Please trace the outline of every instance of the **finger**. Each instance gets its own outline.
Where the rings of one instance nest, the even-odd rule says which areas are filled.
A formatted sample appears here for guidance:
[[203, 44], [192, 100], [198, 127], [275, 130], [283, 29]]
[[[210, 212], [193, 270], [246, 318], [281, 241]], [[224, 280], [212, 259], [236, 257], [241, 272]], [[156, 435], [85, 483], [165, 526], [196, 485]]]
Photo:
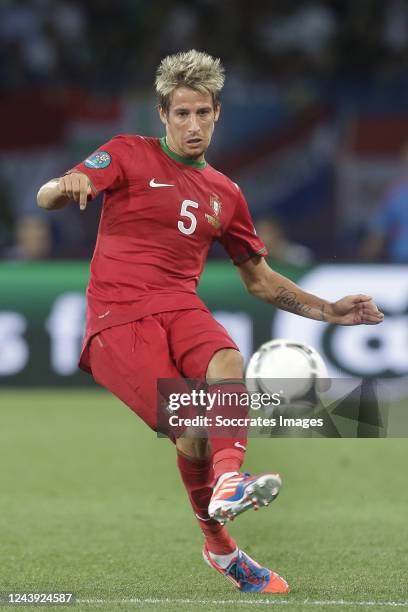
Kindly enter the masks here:
[[87, 203], [87, 194], [85, 190], [81, 189], [80, 193], [79, 206], [81, 211], [86, 209]]
[[74, 172], [71, 176], [72, 186], [72, 192], [74, 201], [79, 202], [80, 198], [80, 178], [78, 174]]
[[362, 313], [362, 317], [365, 319], [380, 321], [384, 319], [384, 314], [378, 311], [372, 311], [364, 310]]
[[364, 306], [371, 308], [375, 311], [377, 311], [379, 310], [376, 304], [372, 298], [368, 303], [366, 302], [365, 301]]
[[365, 311], [362, 313], [364, 317], [368, 317], [373, 318], [377, 320], [383, 320], [384, 318], [384, 314], [379, 312], [369, 312]]
[[85, 210], [87, 205], [88, 187], [88, 179], [85, 175], [81, 175], [80, 180], [80, 198], [79, 200], [80, 210]]
[[379, 311], [380, 310], [368, 310], [364, 309], [363, 311], [363, 315], [369, 317], [373, 317], [377, 319], [383, 319], [384, 317], [384, 313]]
[[376, 312], [382, 313], [378, 307], [373, 300], [370, 305], [371, 305], [372, 309]]
[[370, 305], [364, 305], [362, 311], [367, 315], [372, 315], [383, 319], [384, 315], [378, 308], [373, 305], [369, 304]]
[[381, 320], [365, 320], [361, 322], [366, 325], [377, 325], [381, 323], [383, 321]]
[[62, 194], [67, 195], [66, 182], [66, 177], [64, 176], [59, 178], [59, 188]]
[[368, 302], [372, 300], [372, 298], [373, 297], [362, 294], [357, 294], [359, 295], [355, 295], [351, 296], [353, 304], [357, 304], [364, 303]]
[[61, 190], [68, 198], [73, 199], [72, 186], [72, 178], [70, 174], [60, 178], [61, 183], [60, 188]]
[[374, 311], [370, 306], [365, 303], [360, 303], [355, 306], [353, 310], [354, 314], [354, 324], [358, 325], [365, 324], [373, 325], [381, 323], [384, 319], [384, 315], [379, 311]]
[[377, 322], [381, 322], [382, 321], [384, 317], [380, 317], [375, 315], [363, 315], [362, 318], [362, 320], [367, 321]]
[[365, 309], [369, 310], [373, 312], [380, 312], [380, 311], [377, 306], [374, 302], [370, 300], [369, 302], [360, 303], [359, 306]]
[[375, 317], [362, 317], [361, 322], [361, 323], [366, 324], [379, 324], [383, 322], [383, 319]]

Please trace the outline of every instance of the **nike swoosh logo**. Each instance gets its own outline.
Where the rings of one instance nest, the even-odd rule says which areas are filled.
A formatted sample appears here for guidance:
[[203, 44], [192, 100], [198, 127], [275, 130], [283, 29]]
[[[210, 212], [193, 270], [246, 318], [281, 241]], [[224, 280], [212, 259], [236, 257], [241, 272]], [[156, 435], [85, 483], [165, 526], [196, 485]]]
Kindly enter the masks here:
[[234, 445], [235, 447], [240, 448], [244, 450], [246, 450], [246, 447], [239, 443], [240, 442], [235, 442]]
[[150, 180], [149, 185], [149, 186], [154, 188], [159, 187], [172, 187], [176, 185], [172, 184], [168, 184], [156, 183], [155, 179], [154, 178]]

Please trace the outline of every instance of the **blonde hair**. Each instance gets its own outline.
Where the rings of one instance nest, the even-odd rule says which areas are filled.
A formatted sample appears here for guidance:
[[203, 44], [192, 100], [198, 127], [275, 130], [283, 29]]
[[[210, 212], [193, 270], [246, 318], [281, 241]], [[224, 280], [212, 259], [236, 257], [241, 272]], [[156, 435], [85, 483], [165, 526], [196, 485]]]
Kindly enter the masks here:
[[156, 74], [155, 85], [159, 100], [160, 105], [167, 113], [170, 107], [171, 95], [176, 88], [181, 86], [188, 87], [202, 93], [210, 93], [212, 97], [214, 106], [218, 105], [220, 92], [223, 87], [225, 78], [224, 73], [224, 69], [219, 58], [214, 58], [210, 55], [193, 49], [189, 51], [167, 56], [159, 64]]

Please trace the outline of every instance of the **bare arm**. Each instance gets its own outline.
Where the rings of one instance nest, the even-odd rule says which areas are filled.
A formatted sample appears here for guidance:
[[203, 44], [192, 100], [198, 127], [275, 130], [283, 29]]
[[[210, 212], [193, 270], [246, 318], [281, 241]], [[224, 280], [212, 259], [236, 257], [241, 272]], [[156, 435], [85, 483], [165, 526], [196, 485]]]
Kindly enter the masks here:
[[39, 207], [48, 210], [57, 210], [65, 207], [68, 202], [73, 201], [78, 202], [81, 210], [85, 210], [87, 203], [87, 196], [96, 191], [88, 176], [83, 173], [74, 172], [59, 178], [51, 180], [41, 187], [37, 196], [37, 202]]
[[362, 295], [347, 296], [333, 303], [306, 292], [290, 280], [271, 269], [263, 258], [252, 258], [238, 267], [244, 283], [250, 293], [280, 309], [312, 319], [344, 325], [369, 324], [376, 324], [382, 322], [383, 314], [377, 309], [370, 296]]

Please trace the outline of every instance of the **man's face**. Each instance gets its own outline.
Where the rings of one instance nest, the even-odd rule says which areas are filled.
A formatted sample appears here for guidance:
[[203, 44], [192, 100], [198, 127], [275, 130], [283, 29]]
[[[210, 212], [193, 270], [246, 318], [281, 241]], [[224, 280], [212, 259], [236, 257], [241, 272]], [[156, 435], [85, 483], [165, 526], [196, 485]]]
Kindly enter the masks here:
[[204, 154], [211, 141], [215, 123], [218, 119], [220, 111], [220, 104], [214, 108], [211, 93], [202, 93], [186, 87], [178, 87], [173, 92], [168, 113], [159, 107], [160, 118], [166, 126], [167, 145], [176, 153], [184, 157], [199, 161], [204, 160]]

